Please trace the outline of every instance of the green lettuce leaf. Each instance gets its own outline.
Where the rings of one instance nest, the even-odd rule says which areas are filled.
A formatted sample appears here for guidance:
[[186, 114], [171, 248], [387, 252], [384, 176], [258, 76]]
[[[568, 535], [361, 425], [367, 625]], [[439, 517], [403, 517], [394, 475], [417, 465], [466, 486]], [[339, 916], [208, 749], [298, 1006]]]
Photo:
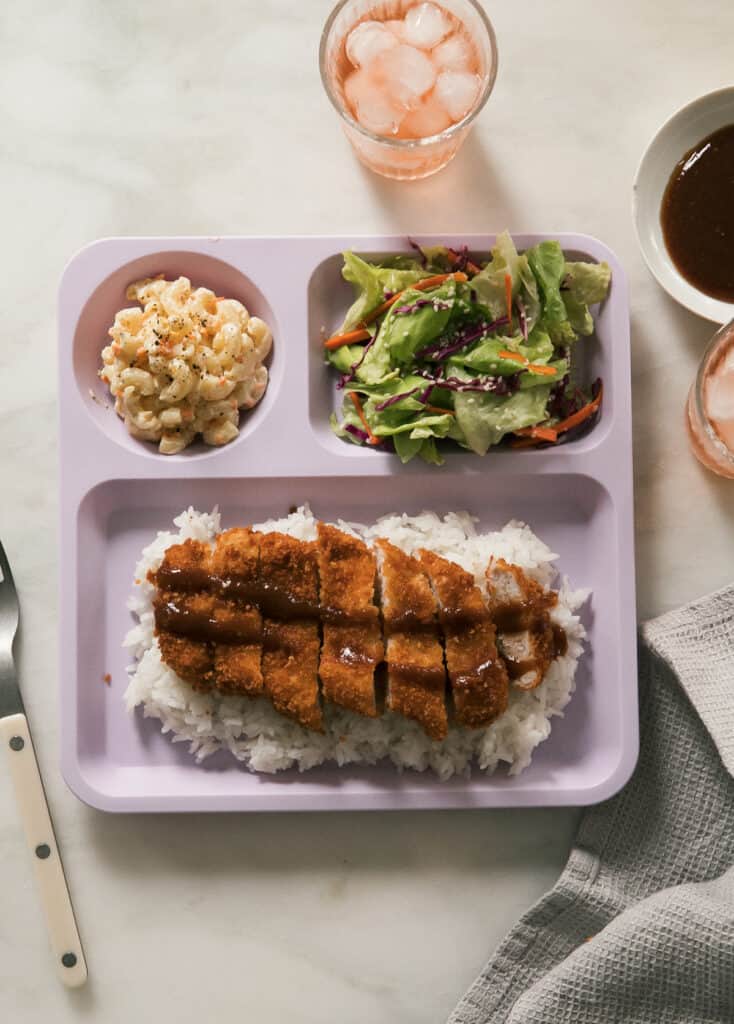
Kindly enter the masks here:
[[444, 460], [437, 447], [435, 439], [431, 438], [427, 438], [422, 443], [418, 453], [421, 459], [427, 463], [439, 466], [444, 464]]
[[441, 466], [444, 460], [437, 447], [435, 439], [431, 436], [424, 438], [416, 437], [403, 433], [394, 435], [393, 440], [396, 452], [404, 465], [417, 455], [427, 463]]
[[[446, 329], [453, 312], [456, 296], [456, 284], [452, 279], [429, 293], [408, 289], [400, 302], [390, 309], [385, 316], [376, 339], [357, 371], [358, 379], [367, 384], [378, 383], [395, 365], [408, 365], [412, 362], [416, 352], [438, 338]], [[422, 305], [412, 313], [399, 313], [401, 308], [426, 299], [436, 299], [442, 308], [435, 309], [432, 305]]]
[[377, 266], [367, 262], [352, 252], [344, 252], [343, 278], [355, 288], [355, 298], [345, 317], [341, 330], [347, 331], [353, 328], [368, 314], [378, 307], [384, 300], [385, 291], [395, 292], [403, 289], [428, 275], [415, 261], [407, 260], [408, 267]]
[[326, 355], [327, 361], [341, 373], [347, 373], [350, 369], [359, 359], [361, 355], [363, 346], [359, 345], [345, 345], [341, 347], [333, 350], [326, 350]]
[[409, 434], [404, 433], [395, 435], [393, 441], [396, 452], [403, 464], [407, 463], [418, 454], [424, 444], [424, 440], [420, 438], [414, 438]]
[[596, 264], [577, 262], [566, 262], [562, 296], [570, 325], [577, 334], [587, 336], [593, 333], [594, 323], [588, 306], [603, 301], [607, 294], [611, 277], [611, 271], [607, 263]]
[[551, 385], [545, 384], [526, 390], [521, 390], [510, 396], [498, 396], [489, 394], [457, 393], [454, 402], [457, 424], [463, 432], [468, 447], [478, 454], [485, 454], [490, 446], [497, 444], [507, 433], [529, 426], [535, 425], [546, 418], [546, 409]]
[[538, 283], [542, 304], [541, 325], [547, 328], [567, 320], [566, 310], [561, 297], [560, 287], [565, 271], [565, 260], [560, 244], [555, 241], [545, 241], [527, 250], [526, 255], [531, 269]]
[[598, 264], [583, 262], [566, 262], [564, 273], [564, 290], [568, 291], [576, 302], [590, 305], [601, 302], [606, 298], [611, 280], [611, 271], [609, 265], [605, 262]]
[[471, 288], [475, 291], [479, 301], [488, 307], [492, 315], [492, 319], [498, 319], [506, 314], [506, 299], [505, 276], [508, 272], [512, 278], [513, 296], [517, 295], [520, 285], [520, 271], [521, 259], [510, 235], [506, 231], [499, 235], [491, 252], [491, 260], [482, 271], [471, 279]]
[[563, 292], [563, 300], [566, 310], [568, 323], [575, 334], [587, 336], [592, 334], [594, 330], [594, 322], [587, 305], [579, 301], [569, 293]]
[[541, 305], [537, 281], [533, 273], [526, 255], [522, 254], [518, 263], [519, 287], [517, 298], [522, 301], [526, 320], [528, 333], [532, 332], [540, 319], [541, 311]]

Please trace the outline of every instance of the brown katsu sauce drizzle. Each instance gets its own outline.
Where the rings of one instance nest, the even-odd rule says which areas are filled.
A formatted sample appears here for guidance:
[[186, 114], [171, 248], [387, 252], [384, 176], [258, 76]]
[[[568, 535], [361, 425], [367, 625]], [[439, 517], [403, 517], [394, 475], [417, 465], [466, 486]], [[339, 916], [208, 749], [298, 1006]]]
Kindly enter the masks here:
[[660, 211], [660, 219], [665, 245], [677, 270], [696, 288], [707, 295], [728, 303], [734, 302], [734, 260], [731, 255], [734, 244], [734, 124], [729, 124], [703, 139], [680, 159], [672, 173], [663, 196]]
[[262, 630], [257, 615], [236, 617], [236, 621], [223, 617], [217, 617], [218, 608], [213, 611], [192, 609], [183, 604], [182, 598], [174, 594], [168, 594], [165, 600], [157, 601], [155, 605], [155, 619], [157, 629], [198, 640], [213, 643], [243, 644], [261, 642]]
[[[160, 590], [177, 594], [186, 594], [207, 591], [241, 607], [257, 608], [264, 617], [283, 621], [304, 620], [335, 624], [348, 623], [370, 624], [377, 621], [379, 614], [376, 608], [347, 613], [339, 609], [327, 607], [315, 602], [298, 600], [286, 591], [266, 581], [255, 581], [229, 576], [225, 577], [198, 570], [159, 569], [157, 573], [149, 573], [149, 578]], [[211, 635], [206, 635], [207, 617], [193, 615], [179, 605], [174, 598], [163, 613], [167, 618], [166, 628], [176, 632], [185, 632], [188, 622], [197, 630], [197, 639], [222, 641], [220, 625], [212, 620]], [[181, 630], [173, 628], [177, 615], [181, 620]], [[236, 637], [230, 642], [237, 642], [243, 638]]]
[[567, 650], [567, 636], [562, 627], [550, 621], [548, 610], [557, 604], [557, 595], [551, 592], [541, 599], [516, 601], [496, 610], [493, 618], [498, 632], [511, 635], [528, 630], [536, 632], [542, 639], [533, 657], [519, 658], [515, 657], [506, 645], [502, 649], [502, 655], [506, 664], [509, 678], [514, 681], [543, 667], [544, 654], [549, 653], [552, 659], [565, 654]]

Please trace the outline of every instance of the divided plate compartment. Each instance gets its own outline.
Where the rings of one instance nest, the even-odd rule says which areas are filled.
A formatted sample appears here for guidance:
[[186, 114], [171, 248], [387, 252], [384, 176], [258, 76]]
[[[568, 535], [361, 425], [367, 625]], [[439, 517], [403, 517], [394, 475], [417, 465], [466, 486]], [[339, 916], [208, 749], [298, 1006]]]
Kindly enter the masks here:
[[[630, 778], [638, 753], [628, 293], [624, 273], [613, 254], [601, 242], [584, 235], [514, 235], [521, 250], [547, 237], [559, 238], [567, 256], [611, 263], [612, 291], [596, 314], [596, 335], [578, 342], [583, 378], [603, 377], [604, 399], [600, 420], [588, 435], [553, 450], [490, 451], [485, 457], [448, 450], [443, 468], [414, 461], [403, 467], [394, 454], [354, 446], [333, 436], [327, 419], [338, 401], [332, 372], [323, 362], [322, 338], [340, 323], [352, 293], [340, 276], [342, 250], [350, 249], [367, 256], [411, 251], [404, 237], [228, 238], [136, 238], [100, 240], [77, 253], [64, 272], [59, 299], [60, 459], [61, 464], [60, 677], [62, 772], [70, 788], [86, 803], [106, 811], [331, 810], [582, 805], [609, 798]], [[140, 550], [184, 508], [221, 509], [224, 527], [277, 517], [307, 500], [318, 517], [369, 522], [390, 511], [470, 511], [481, 530], [498, 529], [510, 518], [524, 519], [557, 554], [559, 572], [593, 593], [581, 615], [590, 635], [577, 671], [575, 695], [524, 773], [511, 777], [503, 767], [490, 777], [479, 771], [441, 783], [431, 772], [398, 772], [390, 763], [360, 767], [330, 764], [304, 773], [254, 774], [223, 752], [197, 764], [186, 748], [160, 733], [160, 722], [127, 712], [123, 701], [130, 655], [120, 644], [133, 621], [126, 604]], [[129, 437], [96, 373], [114, 313], [130, 304], [124, 290], [133, 280], [158, 274], [180, 276], [239, 300], [271, 325], [274, 337], [269, 386], [261, 403], [242, 417], [239, 438], [221, 449], [197, 444], [175, 456], [159, 455], [155, 446]], [[472, 253], [488, 253], [494, 235], [419, 237], [420, 244], [467, 244]]]

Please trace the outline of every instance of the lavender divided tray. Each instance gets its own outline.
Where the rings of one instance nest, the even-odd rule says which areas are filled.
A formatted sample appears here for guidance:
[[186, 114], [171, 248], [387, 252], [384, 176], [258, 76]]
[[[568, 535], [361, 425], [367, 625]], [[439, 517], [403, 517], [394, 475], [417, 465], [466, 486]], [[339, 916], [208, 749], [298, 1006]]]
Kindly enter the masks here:
[[[338, 326], [352, 294], [340, 275], [342, 249], [375, 256], [409, 250], [404, 237], [227, 238], [133, 238], [100, 240], [77, 253], [64, 273], [59, 300], [61, 515], [60, 684], [63, 776], [76, 795], [93, 807], [113, 812], [332, 810], [581, 805], [609, 798], [630, 778], [638, 753], [628, 297], [625, 275], [613, 254], [601, 242], [581, 234], [515, 236], [519, 248], [556, 236], [569, 257], [608, 261], [612, 268], [612, 292], [598, 313], [596, 335], [579, 343], [585, 378], [603, 377], [604, 403], [600, 420], [590, 434], [556, 449], [490, 452], [484, 459], [456, 449], [440, 469], [417, 462], [402, 466], [396, 456], [350, 445], [332, 435], [328, 420], [336, 401], [333, 377], [322, 363], [322, 332]], [[397, 772], [388, 764], [362, 768], [325, 766], [303, 774], [256, 775], [222, 753], [198, 765], [184, 747], [159, 734], [159, 722], [128, 714], [123, 703], [129, 654], [120, 645], [132, 622], [126, 603], [139, 550], [185, 506], [208, 510], [219, 504], [225, 527], [279, 516], [306, 500], [320, 518], [371, 521], [389, 511], [470, 510], [484, 529], [499, 527], [511, 517], [524, 519], [559, 555], [559, 570], [594, 593], [583, 615], [590, 638], [578, 670], [576, 694], [525, 772], [512, 778], [504, 771], [441, 782], [431, 773]], [[220, 450], [197, 445], [176, 456], [160, 456], [154, 446], [130, 438], [96, 375], [108, 330], [132, 280], [165, 272], [238, 299], [272, 326], [274, 337], [270, 384], [261, 404], [244, 418], [239, 438]], [[490, 235], [419, 238], [424, 244], [467, 243], [471, 252], [486, 253], [495, 239]]]

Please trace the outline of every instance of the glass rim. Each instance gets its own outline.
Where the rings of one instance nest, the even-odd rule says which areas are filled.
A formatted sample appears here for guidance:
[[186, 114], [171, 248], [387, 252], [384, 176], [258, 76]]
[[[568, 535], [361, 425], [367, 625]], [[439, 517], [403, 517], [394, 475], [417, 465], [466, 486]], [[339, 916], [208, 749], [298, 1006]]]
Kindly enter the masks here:
[[397, 149], [408, 150], [422, 147], [449, 140], [473, 122], [486, 103], [493, 89], [497, 77], [499, 57], [495, 32], [491, 21], [478, 0], [462, 0], [475, 10], [486, 31], [490, 49], [491, 63], [478, 100], [472, 108], [462, 119], [441, 132], [433, 135], [417, 139], [395, 139], [374, 133], [362, 126], [339, 100], [335, 94], [326, 71], [326, 46], [334, 21], [343, 8], [354, 0], [339, 0], [329, 15], [322, 31], [319, 48], [319, 67], [321, 80], [330, 102], [340, 116], [350, 127], [371, 141]]
[[702, 356], [694, 383], [694, 399], [696, 416], [703, 427], [707, 437], [714, 445], [718, 454], [734, 468], [734, 454], [720, 438], [706, 412], [703, 397], [703, 390], [706, 371], [712, 358], [722, 342], [730, 336], [734, 347], [734, 318], [718, 329], [709, 341]]

